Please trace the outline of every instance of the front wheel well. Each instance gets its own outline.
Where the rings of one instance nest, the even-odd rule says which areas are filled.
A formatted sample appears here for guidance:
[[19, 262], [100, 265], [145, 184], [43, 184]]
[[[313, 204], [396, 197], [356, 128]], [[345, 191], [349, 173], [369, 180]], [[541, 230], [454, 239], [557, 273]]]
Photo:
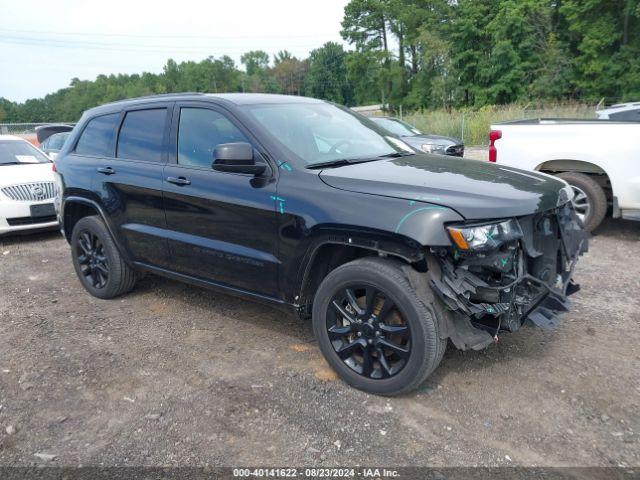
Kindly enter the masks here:
[[65, 238], [70, 242], [72, 233], [75, 226], [79, 220], [85, 217], [99, 214], [98, 210], [94, 207], [88, 204], [76, 201], [73, 201], [65, 203], [63, 223]]
[[311, 310], [315, 294], [319, 286], [329, 273], [342, 265], [361, 258], [370, 257], [389, 257], [411, 266], [419, 271], [426, 270], [426, 262], [423, 260], [413, 263], [409, 263], [406, 259], [373, 249], [341, 244], [330, 244], [321, 245], [315, 252], [305, 271], [299, 296], [295, 299], [298, 306], [301, 318], [309, 318], [311, 314]]
[[599, 166], [590, 162], [578, 160], [559, 159], [561, 160], [552, 160], [544, 162], [537, 167], [536, 170], [553, 175], [566, 172], [574, 172], [584, 174], [590, 177], [602, 188], [609, 203], [613, 202], [613, 191], [610, 179], [606, 172]]

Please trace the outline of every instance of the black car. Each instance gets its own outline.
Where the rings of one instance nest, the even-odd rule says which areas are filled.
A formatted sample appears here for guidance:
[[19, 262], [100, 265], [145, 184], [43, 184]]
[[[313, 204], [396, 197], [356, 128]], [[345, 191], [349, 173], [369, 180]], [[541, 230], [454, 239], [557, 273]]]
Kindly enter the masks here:
[[443, 136], [423, 133], [414, 126], [397, 118], [391, 117], [371, 117], [372, 121], [416, 150], [421, 152], [453, 156], [460, 157], [464, 157], [464, 144], [459, 140], [454, 138]]
[[57, 207], [79, 279], [88, 292], [101, 299], [113, 298], [132, 289], [140, 273], [149, 272], [265, 302], [306, 319], [311, 318], [318, 344], [329, 363], [349, 385], [378, 394], [398, 394], [415, 388], [439, 365], [449, 338], [460, 349], [480, 349], [490, 345], [501, 332], [518, 330], [526, 320], [545, 327], [557, 323], [557, 313], [567, 309], [567, 295], [577, 290], [571, 279], [575, 262], [587, 243], [571, 206], [569, 185], [546, 175], [471, 161], [449, 162], [444, 156], [409, 153], [368, 119], [337, 105], [309, 98], [254, 94], [175, 94], [117, 102], [86, 111], [55, 162], [59, 187]]

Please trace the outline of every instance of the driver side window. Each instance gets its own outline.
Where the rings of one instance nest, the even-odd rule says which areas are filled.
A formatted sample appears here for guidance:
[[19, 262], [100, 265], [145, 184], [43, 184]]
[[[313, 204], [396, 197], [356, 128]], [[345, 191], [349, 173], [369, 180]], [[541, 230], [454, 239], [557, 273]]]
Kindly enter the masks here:
[[217, 146], [225, 143], [246, 142], [250, 143], [246, 137], [232, 122], [219, 112], [203, 108], [183, 107], [180, 111], [178, 131], [177, 159], [179, 165], [210, 168], [212, 164], [214, 151]]

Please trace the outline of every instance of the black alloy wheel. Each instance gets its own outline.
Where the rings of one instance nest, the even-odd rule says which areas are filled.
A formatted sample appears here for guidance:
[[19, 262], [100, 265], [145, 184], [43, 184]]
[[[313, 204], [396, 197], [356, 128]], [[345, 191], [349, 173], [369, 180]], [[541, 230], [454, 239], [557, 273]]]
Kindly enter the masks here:
[[138, 277], [135, 271], [129, 266], [121, 255], [104, 222], [97, 216], [86, 216], [77, 221], [72, 230], [70, 241], [73, 265], [77, 275], [83, 287], [92, 295], [98, 298], [105, 299], [113, 298], [131, 290], [134, 286]]
[[411, 331], [408, 323], [392, 298], [375, 286], [369, 285], [352, 284], [338, 291], [331, 300], [326, 318], [326, 327], [330, 342], [340, 359], [350, 368], [364, 377], [371, 379], [383, 379], [393, 377], [403, 369], [411, 353]]
[[438, 306], [431, 290], [420, 288], [420, 294], [410, 282], [408, 276], [412, 267], [396, 259], [365, 257], [344, 264], [331, 271], [320, 284], [314, 298], [312, 317], [313, 328], [321, 351], [328, 363], [345, 382], [354, 387], [370, 393], [385, 395], [399, 395], [415, 389], [436, 369], [443, 356], [447, 341], [446, 337], [441, 337], [437, 316]]
[[103, 245], [98, 236], [87, 230], [83, 230], [79, 235], [75, 246], [79, 265], [86, 282], [96, 289], [102, 289], [107, 285], [109, 278], [109, 262], [105, 253]]

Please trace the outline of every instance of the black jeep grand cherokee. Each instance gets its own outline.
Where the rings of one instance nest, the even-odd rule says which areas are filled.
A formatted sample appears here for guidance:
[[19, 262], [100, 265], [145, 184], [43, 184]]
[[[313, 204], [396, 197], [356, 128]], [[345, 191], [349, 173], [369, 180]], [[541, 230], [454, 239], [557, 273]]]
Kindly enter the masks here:
[[398, 394], [416, 388], [439, 364], [449, 338], [458, 349], [483, 349], [502, 332], [518, 330], [526, 321], [545, 327], [557, 323], [556, 313], [568, 309], [567, 295], [578, 289], [570, 280], [577, 257], [586, 249], [586, 239], [570, 204], [571, 189], [561, 179], [490, 164], [417, 154], [365, 118], [331, 103], [307, 98], [252, 94], [176, 94], [117, 102], [86, 111], [56, 161], [59, 197], [56, 203], [63, 231], [71, 246], [73, 264], [83, 286], [94, 296], [108, 299], [132, 290], [140, 272], [150, 272], [266, 302], [311, 320], [320, 348], [330, 364], [348, 384], [378, 394]]

